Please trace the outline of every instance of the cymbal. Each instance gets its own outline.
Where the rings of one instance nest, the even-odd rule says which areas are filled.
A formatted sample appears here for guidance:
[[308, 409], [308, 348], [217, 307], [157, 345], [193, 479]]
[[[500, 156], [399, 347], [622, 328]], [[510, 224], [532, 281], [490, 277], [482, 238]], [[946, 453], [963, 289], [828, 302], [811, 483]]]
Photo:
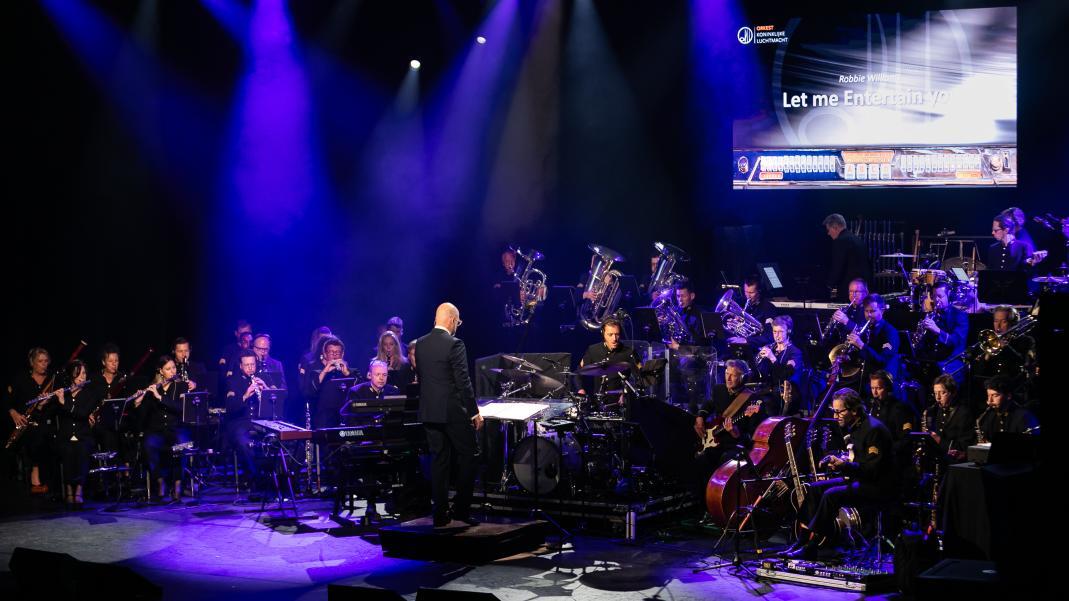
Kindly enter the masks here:
[[1060, 285], [1069, 284], [1069, 276], [1038, 276], [1040, 277], [1035, 277], [1030, 281], [1037, 283], [1060, 284]]
[[502, 358], [511, 362], [519, 365], [522, 367], [540, 372], [544, 369], [518, 356], [503, 354]]
[[590, 376], [594, 377], [601, 376], [607, 376], [619, 373], [629, 369], [631, 367], [629, 363], [625, 362], [618, 362], [614, 363], [598, 363], [579, 368], [576, 373], [583, 376]]
[[903, 253], [899, 253], [885, 254], [879, 256], [882, 258], [913, 258], [915, 255]]
[[536, 389], [541, 389], [552, 390], [562, 386], [561, 382], [553, 378], [537, 373], [516, 369], [491, 368], [490, 371], [498, 374], [507, 380], [518, 383], [529, 383]]
[[897, 271], [891, 270], [885, 270], [880, 272], [879, 272], [874, 275], [875, 278], [887, 278], [902, 277], [902, 273]]

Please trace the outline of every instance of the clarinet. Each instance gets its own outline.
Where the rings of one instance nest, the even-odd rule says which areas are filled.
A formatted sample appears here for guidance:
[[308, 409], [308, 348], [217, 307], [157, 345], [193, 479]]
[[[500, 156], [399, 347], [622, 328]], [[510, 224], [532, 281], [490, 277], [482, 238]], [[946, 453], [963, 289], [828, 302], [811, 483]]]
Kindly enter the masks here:
[[986, 443], [987, 441], [981, 429], [981, 422], [992, 409], [992, 407], [988, 407], [975, 421], [975, 431], [977, 439], [977, 443]]
[[[307, 489], [310, 495], [313, 488], [313, 472], [312, 468], [313, 458], [313, 444], [311, 439], [307, 439], [304, 444], [305, 450], [305, 460], [307, 483]], [[305, 427], [310, 430], [312, 429], [312, 423], [309, 403], [306, 398], [305, 403]]]

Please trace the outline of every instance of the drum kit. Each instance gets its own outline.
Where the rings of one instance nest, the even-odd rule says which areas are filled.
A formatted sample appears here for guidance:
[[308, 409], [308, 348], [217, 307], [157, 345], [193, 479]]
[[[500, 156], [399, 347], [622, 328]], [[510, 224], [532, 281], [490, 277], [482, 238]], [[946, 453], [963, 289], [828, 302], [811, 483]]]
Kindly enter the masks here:
[[601, 362], [581, 367], [574, 371], [558, 371], [554, 375], [565, 379], [575, 376], [598, 378], [604, 383], [597, 391], [588, 395], [571, 393], [566, 384], [545, 374], [543, 368], [517, 356], [503, 355], [514, 367], [492, 370], [504, 380], [503, 391], [498, 401], [483, 406], [482, 413], [503, 424], [503, 445], [502, 488], [507, 490], [513, 480], [522, 490], [534, 495], [570, 496], [609, 493], [618, 487], [630, 469], [627, 444], [636, 425], [626, 419], [625, 399], [636, 390], [620, 375], [633, 367], [627, 362]]
[[[974, 259], [954, 257], [939, 261], [937, 255], [933, 253], [915, 255], [901, 252], [879, 255], [886, 259], [911, 259], [915, 262], [913, 268], [907, 272], [903, 266], [901, 273], [893, 271], [879, 273], [876, 277], [904, 277], [908, 292], [899, 298], [908, 304], [912, 312], [925, 312], [925, 301], [929, 298], [931, 290], [936, 284], [946, 282], [949, 286], [949, 295], [951, 304], [965, 310], [976, 303], [976, 271], [984, 268], [983, 264]], [[950, 277], [955, 273], [959, 274], [963, 273], [968, 277]]]

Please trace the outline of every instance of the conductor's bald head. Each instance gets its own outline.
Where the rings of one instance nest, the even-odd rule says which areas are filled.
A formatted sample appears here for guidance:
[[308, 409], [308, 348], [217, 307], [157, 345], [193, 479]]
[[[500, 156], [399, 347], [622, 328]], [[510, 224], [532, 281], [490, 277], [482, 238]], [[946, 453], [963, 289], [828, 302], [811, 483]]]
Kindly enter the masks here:
[[435, 316], [435, 326], [440, 326], [448, 330], [451, 334], [455, 334], [457, 329], [461, 323], [459, 311], [457, 307], [451, 303], [446, 302], [438, 305]]

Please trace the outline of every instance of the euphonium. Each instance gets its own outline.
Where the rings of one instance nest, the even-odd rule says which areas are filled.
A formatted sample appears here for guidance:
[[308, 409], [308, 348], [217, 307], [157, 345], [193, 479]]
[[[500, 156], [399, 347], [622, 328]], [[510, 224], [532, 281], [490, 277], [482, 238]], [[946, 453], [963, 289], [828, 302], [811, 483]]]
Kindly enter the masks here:
[[606, 320], [614, 314], [621, 299], [620, 280], [622, 273], [612, 268], [614, 263], [625, 261], [623, 256], [609, 248], [596, 244], [589, 244], [588, 248], [595, 253], [592, 257], [583, 298], [578, 310], [578, 319], [583, 326], [590, 330], [598, 330]]
[[[754, 317], [746, 312], [744, 307], [740, 307], [734, 299], [734, 291], [729, 289], [723, 294], [714, 311], [722, 316], [722, 322], [725, 328], [732, 332], [737, 336], [745, 338], [757, 335], [762, 332], [764, 328], [763, 324]], [[747, 308], [750, 301], [747, 299]]]
[[[829, 353], [828, 358], [832, 365], [839, 364], [840, 376], [848, 378], [854, 376], [863, 369], [864, 362], [859, 355], [859, 349], [848, 342], [844, 342], [834, 346]], [[873, 320], [868, 320], [860, 329], [854, 328], [854, 331], [859, 337], [863, 335], [869, 327], [873, 324]]]
[[684, 278], [672, 270], [677, 261], [688, 261], [689, 257], [682, 249], [662, 242], [655, 242], [654, 247], [661, 254], [648, 287], [651, 299], [651, 305], [657, 318], [664, 342], [691, 342], [691, 336], [676, 304], [675, 291], [677, 286]]
[[531, 248], [526, 255], [517, 247], [514, 251], [518, 257], [526, 262], [523, 268], [517, 271], [514, 276], [518, 284], [519, 292], [519, 304], [515, 306], [510, 304], [506, 308], [507, 325], [513, 327], [528, 324], [533, 317], [535, 311], [546, 299], [546, 287], [547, 277], [544, 272], [534, 267], [535, 262], [544, 259], [544, 254]]

